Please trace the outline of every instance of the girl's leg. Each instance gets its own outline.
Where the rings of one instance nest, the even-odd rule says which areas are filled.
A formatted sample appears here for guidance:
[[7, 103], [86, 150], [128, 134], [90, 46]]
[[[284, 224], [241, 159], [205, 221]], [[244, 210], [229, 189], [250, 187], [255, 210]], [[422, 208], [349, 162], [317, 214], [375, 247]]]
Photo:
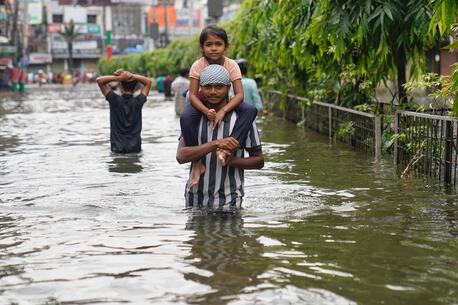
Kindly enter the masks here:
[[247, 102], [241, 102], [235, 109], [237, 115], [237, 119], [231, 134], [231, 136], [235, 138], [239, 143], [241, 148], [244, 148], [247, 136], [257, 115], [257, 109], [253, 106]]
[[[180, 115], [180, 120], [181, 132], [187, 146], [198, 146], [198, 126], [202, 113], [195, 108], [192, 104], [188, 102], [185, 107], [181, 116]], [[202, 162], [202, 160], [192, 162], [192, 168], [190, 178], [188, 182], [188, 186], [192, 188], [199, 184], [200, 177], [205, 171], [205, 167]]]
[[187, 103], [180, 118], [181, 132], [187, 146], [198, 146], [198, 127], [199, 121], [202, 115], [202, 113], [195, 108], [191, 103]]
[[[247, 102], [243, 102], [235, 108], [237, 115], [237, 119], [231, 134], [239, 143], [242, 150], [245, 146], [246, 139], [254, 121], [256, 117], [257, 113], [257, 109]], [[225, 166], [229, 156], [234, 152], [223, 150], [217, 150], [216, 154], [218, 162], [223, 166]]]

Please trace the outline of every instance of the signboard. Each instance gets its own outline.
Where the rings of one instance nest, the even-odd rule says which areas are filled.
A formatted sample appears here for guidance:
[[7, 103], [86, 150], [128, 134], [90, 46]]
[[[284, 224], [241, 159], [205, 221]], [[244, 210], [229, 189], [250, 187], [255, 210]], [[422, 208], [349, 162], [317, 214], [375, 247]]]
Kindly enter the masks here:
[[0, 45], [0, 55], [14, 55], [16, 52], [16, 48], [15, 46], [5, 45]]
[[57, 41], [53, 40], [52, 43], [52, 49], [67, 49], [67, 43], [64, 41]]
[[87, 24], [87, 33], [89, 33], [96, 34], [101, 32], [100, 25], [96, 24]]
[[87, 22], [87, 12], [85, 8], [84, 7], [76, 6], [64, 6], [64, 23], [69, 23], [72, 19], [74, 23], [82, 23], [86, 24]]
[[200, 31], [201, 23], [200, 25], [201, 15], [201, 11], [200, 9], [191, 11], [191, 10], [187, 8], [183, 8], [181, 9], [177, 9], [176, 12], [176, 27], [189, 27], [189, 19], [192, 18], [192, 22], [191, 26], [194, 27], [198, 27]]
[[41, 24], [43, 21], [43, 7], [41, 2], [29, 2], [28, 5], [27, 9], [28, 17], [27, 23], [30, 25], [34, 25]]
[[7, 19], [7, 14], [6, 9], [4, 5], [0, 5], [0, 21], [8, 20]]
[[[91, 34], [87, 34], [78, 37], [73, 43], [73, 58], [101, 58], [103, 50], [100, 46], [101, 42], [100, 36], [97, 38], [89, 38], [85, 39], [84, 37], [88, 35], [91, 36]], [[61, 35], [56, 34], [52, 34], [51, 45], [51, 49], [52, 57], [61, 59], [68, 58], [68, 44]]]
[[[86, 49], [88, 50], [82, 49], [76, 49], [78, 50], [73, 50], [73, 58], [100, 58], [102, 55], [102, 50], [100, 49]], [[69, 57], [68, 54], [68, 50], [66, 49], [52, 49], [53, 58], [64, 59]]]
[[114, 4], [137, 4], [146, 6], [150, 6], [152, 4], [151, 0], [111, 0], [111, 3]]
[[48, 32], [51, 33], [59, 33], [63, 31], [63, 25], [61, 24], [49, 24], [48, 27]]
[[175, 8], [171, 6], [167, 6], [165, 10], [165, 6], [158, 6], [154, 7], [149, 7], [147, 10], [147, 17], [148, 25], [151, 25], [153, 23], [158, 23], [161, 28], [165, 25], [165, 21], [164, 14], [165, 12], [167, 15], [167, 25], [170, 26], [175, 26], [176, 22], [176, 12]]
[[78, 24], [80, 25], [75, 25], [77, 33], [87, 34], [89, 33], [92, 34], [98, 34], [101, 32], [100, 27], [98, 24]]
[[58, 0], [59, 5], [63, 6], [64, 5], [70, 5], [89, 6], [93, 6], [91, 5], [98, 6], [107, 6], [111, 5], [111, 1], [109, 0]]
[[76, 41], [74, 42], [73, 43], [73, 49], [76, 50], [82, 50], [97, 49], [97, 41]]
[[52, 57], [50, 54], [46, 53], [30, 53], [29, 56], [29, 64], [40, 64], [51, 63], [52, 61]]
[[11, 66], [12, 64], [12, 58], [10, 57], [0, 57], [0, 65], [2, 65]]

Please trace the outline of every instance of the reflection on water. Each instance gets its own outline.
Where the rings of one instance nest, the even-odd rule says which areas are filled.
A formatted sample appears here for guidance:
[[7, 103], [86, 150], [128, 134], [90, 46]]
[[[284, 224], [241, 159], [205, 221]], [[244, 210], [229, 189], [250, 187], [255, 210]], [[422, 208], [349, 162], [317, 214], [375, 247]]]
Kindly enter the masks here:
[[[14, 255], [14, 249], [19, 248], [24, 241], [19, 230], [18, 219], [7, 214], [0, 214], [0, 262], [5, 260], [12, 255]], [[9, 263], [0, 263], [0, 282], [4, 278], [21, 276], [24, 272], [24, 265], [16, 263], [11, 262]], [[22, 255], [27, 255], [27, 253], [22, 253]]]
[[243, 212], [238, 215], [190, 215], [184, 209], [183, 191], [190, 165], [178, 165], [175, 158], [179, 125], [172, 103], [153, 93], [143, 108], [142, 153], [135, 155], [110, 154], [108, 104], [94, 86], [33, 91], [21, 99], [0, 98], [0, 300], [0, 304], [253, 304], [414, 304], [443, 305], [458, 304], [458, 202], [456, 194], [443, 192], [437, 186], [413, 179], [398, 180], [390, 159], [375, 164], [372, 157], [340, 145], [329, 145], [327, 138], [298, 128], [292, 124], [269, 116], [259, 122], [266, 160], [263, 171], [246, 171], [246, 193]]
[[185, 259], [191, 264], [198, 268], [199, 272], [192, 272], [184, 274], [186, 279], [201, 283], [211, 287], [213, 292], [200, 296], [193, 296], [187, 300], [191, 304], [225, 304], [234, 299], [242, 292], [245, 287], [258, 284], [257, 276], [264, 271], [261, 264], [255, 261], [262, 253], [262, 245], [256, 240], [256, 236], [243, 228], [243, 220], [240, 214], [222, 214], [196, 215], [190, 218], [186, 224], [186, 230], [194, 231], [193, 239], [188, 242], [191, 246], [191, 254]]
[[141, 154], [127, 154], [123, 155], [119, 154], [112, 154], [112, 160], [108, 162], [108, 168], [110, 172], [121, 173], [138, 173], [142, 171], [143, 167], [141, 163]]

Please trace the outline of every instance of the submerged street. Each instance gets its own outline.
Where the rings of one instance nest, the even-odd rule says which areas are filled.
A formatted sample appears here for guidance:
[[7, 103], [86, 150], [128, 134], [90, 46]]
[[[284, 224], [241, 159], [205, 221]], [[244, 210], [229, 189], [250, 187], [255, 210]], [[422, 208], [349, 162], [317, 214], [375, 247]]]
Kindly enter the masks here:
[[179, 165], [175, 159], [179, 130], [179, 119], [175, 116], [173, 103], [156, 92], [151, 93], [143, 109], [142, 153], [138, 155], [118, 155], [110, 153], [108, 104], [94, 84], [75, 87], [55, 87], [30, 90], [27, 96], [21, 98], [3, 97], [0, 103], [0, 304], [368, 304], [458, 304], [458, 224], [457, 197], [419, 179], [399, 179], [389, 157], [376, 164], [372, 156], [339, 144], [329, 145], [327, 138], [272, 116], [258, 118], [266, 162], [263, 170], [246, 171], [246, 193], [241, 216], [218, 216], [194, 214], [184, 210], [184, 189], [190, 165]]

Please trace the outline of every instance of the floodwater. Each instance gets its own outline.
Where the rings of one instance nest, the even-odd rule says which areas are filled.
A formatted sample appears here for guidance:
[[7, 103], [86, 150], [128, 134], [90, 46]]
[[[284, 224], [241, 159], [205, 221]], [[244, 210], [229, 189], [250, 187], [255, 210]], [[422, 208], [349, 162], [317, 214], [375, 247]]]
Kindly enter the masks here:
[[183, 193], [189, 167], [175, 162], [179, 120], [174, 116], [173, 103], [152, 93], [143, 111], [143, 152], [139, 155], [117, 156], [109, 152], [109, 115], [107, 105], [93, 84], [75, 88], [36, 89], [21, 99], [2, 98], [0, 106], [0, 304], [327, 304], [458, 304], [458, 205], [456, 196], [418, 179], [398, 179], [389, 159], [376, 164], [370, 156], [340, 145], [330, 146], [325, 138], [274, 117], [260, 119], [266, 164], [264, 170], [247, 172], [244, 210], [239, 216], [201, 215], [184, 211]]

